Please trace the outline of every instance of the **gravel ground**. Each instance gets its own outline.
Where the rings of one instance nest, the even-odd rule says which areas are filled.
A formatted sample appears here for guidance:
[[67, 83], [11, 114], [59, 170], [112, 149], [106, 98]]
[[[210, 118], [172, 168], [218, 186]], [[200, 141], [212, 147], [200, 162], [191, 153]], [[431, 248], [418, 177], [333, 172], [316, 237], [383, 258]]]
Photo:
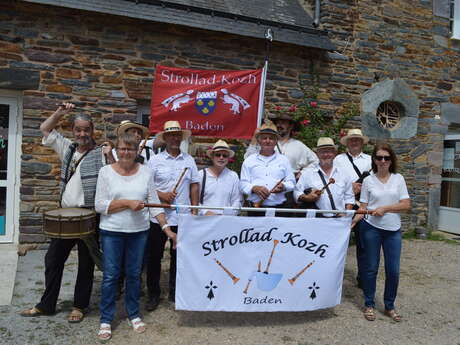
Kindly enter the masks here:
[[[404, 240], [399, 292], [396, 304], [403, 318], [398, 324], [382, 314], [383, 276], [383, 267], [380, 268], [378, 287], [377, 318], [375, 322], [367, 322], [361, 314], [362, 298], [361, 292], [354, 284], [356, 262], [354, 255], [354, 247], [349, 248], [347, 263], [345, 269], [342, 303], [334, 308], [310, 312], [286, 313], [248, 313], [176, 312], [171, 304], [164, 299], [156, 311], [143, 315], [149, 329], [143, 334], [135, 334], [127, 325], [120, 300], [119, 312], [111, 344], [188, 344], [192, 345], [249, 344], [253, 345], [264, 344], [308, 345], [313, 344], [413, 344], [460, 345], [460, 245], [434, 241]], [[98, 314], [97, 302], [100, 294], [101, 273], [97, 272], [91, 309], [82, 323], [71, 325], [65, 319], [72, 303], [77, 257], [72, 253], [65, 272], [57, 314], [49, 317], [25, 318], [19, 316], [18, 312], [38, 301], [43, 290], [44, 277], [43, 259], [45, 252], [37, 249], [19, 260], [12, 306], [0, 307], [0, 344], [97, 344]]]

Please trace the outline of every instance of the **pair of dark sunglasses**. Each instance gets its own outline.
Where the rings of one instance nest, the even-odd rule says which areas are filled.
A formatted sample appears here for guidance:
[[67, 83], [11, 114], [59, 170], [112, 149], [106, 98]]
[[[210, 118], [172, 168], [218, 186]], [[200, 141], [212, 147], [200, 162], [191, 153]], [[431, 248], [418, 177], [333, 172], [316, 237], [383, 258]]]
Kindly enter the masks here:
[[225, 158], [229, 158], [229, 154], [223, 153], [214, 153], [213, 156], [218, 158], [220, 157]]
[[375, 159], [379, 161], [391, 161], [391, 156], [384, 156], [378, 155], [374, 157], [376, 158]]

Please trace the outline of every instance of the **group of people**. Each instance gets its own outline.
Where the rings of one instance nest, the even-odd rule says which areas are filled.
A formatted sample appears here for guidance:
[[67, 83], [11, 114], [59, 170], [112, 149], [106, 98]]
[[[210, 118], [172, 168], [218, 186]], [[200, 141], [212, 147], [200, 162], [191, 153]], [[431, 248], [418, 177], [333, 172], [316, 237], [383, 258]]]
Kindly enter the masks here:
[[[394, 307], [398, 284], [401, 243], [401, 226], [399, 213], [410, 209], [410, 201], [404, 178], [396, 172], [396, 156], [388, 144], [376, 145], [371, 156], [361, 152], [368, 139], [359, 129], [352, 129], [340, 140], [347, 148], [347, 152], [337, 155], [337, 146], [331, 138], [320, 137], [314, 152], [302, 143], [291, 137], [294, 122], [289, 116], [279, 115], [257, 129], [242, 164], [240, 177], [226, 166], [235, 153], [224, 140], [219, 140], [206, 152], [213, 164], [199, 172], [192, 156], [181, 150], [181, 144], [191, 136], [190, 131], [182, 129], [177, 121], [166, 121], [163, 132], [157, 133], [157, 139], [164, 146], [164, 150], [154, 154], [145, 143], [149, 130], [142, 125], [124, 120], [117, 129], [117, 138], [114, 147], [109, 141], [98, 147], [93, 138], [95, 125], [87, 115], [75, 115], [72, 125], [74, 141], [63, 137], [55, 128], [62, 117], [75, 108], [72, 103], [63, 103], [40, 127], [43, 134], [43, 144], [54, 149], [62, 161], [60, 182], [61, 194], [61, 207], [93, 208], [98, 214], [99, 241], [102, 249], [103, 275], [100, 305], [100, 328], [97, 335], [100, 340], [107, 340], [111, 338], [119, 282], [123, 279], [125, 287], [125, 306], [129, 322], [135, 332], [144, 332], [146, 326], [140, 317], [140, 278], [142, 271], [146, 269], [147, 297], [145, 308], [151, 312], [159, 306], [161, 293], [160, 285], [161, 263], [166, 242], [170, 240], [169, 301], [175, 302], [176, 240], [178, 228], [178, 214], [170, 208], [162, 208], [160, 204], [201, 205], [210, 209], [180, 210], [197, 215], [236, 214], [244, 199], [251, 207], [282, 208], [313, 208], [338, 211], [348, 209], [369, 210], [370, 216], [355, 215], [351, 224], [355, 229], [358, 266], [358, 284], [363, 289], [365, 302], [364, 317], [369, 321], [375, 320], [375, 291], [381, 246], [384, 252], [386, 277], [384, 297], [385, 313], [395, 321], [401, 320]], [[79, 261], [73, 308], [68, 317], [68, 322], [80, 322], [89, 304], [93, 280], [94, 262], [85, 243], [80, 239], [52, 238], [45, 259], [45, 291], [38, 305], [22, 312], [22, 316], [37, 316], [55, 313], [64, 266], [72, 248], [77, 244]], [[341, 217], [339, 212], [317, 212], [318, 217]], [[213, 209], [214, 206], [234, 208], [230, 212]], [[292, 217], [292, 213], [277, 212], [277, 216]], [[248, 216], [264, 216], [263, 212], [253, 211]]]

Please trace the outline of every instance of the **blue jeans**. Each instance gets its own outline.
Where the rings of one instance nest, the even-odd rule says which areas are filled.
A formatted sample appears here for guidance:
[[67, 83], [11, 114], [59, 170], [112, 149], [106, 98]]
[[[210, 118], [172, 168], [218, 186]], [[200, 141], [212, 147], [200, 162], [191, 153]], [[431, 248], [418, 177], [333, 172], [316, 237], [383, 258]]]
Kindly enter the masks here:
[[139, 317], [140, 277], [144, 252], [148, 235], [148, 231], [144, 231], [132, 233], [121, 233], [112, 231], [100, 230], [100, 236], [103, 253], [103, 267], [104, 267], [101, 293], [100, 310], [101, 313], [100, 322], [109, 324], [113, 321], [116, 309], [116, 294], [122, 268], [125, 274], [126, 285], [125, 294], [125, 306], [129, 320]]
[[388, 231], [377, 228], [364, 221], [360, 227], [360, 233], [365, 252], [365, 260], [363, 270], [363, 275], [362, 279], [365, 302], [365, 307], [375, 307], [375, 302], [376, 282], [380, 259], [380, 248], [383, 247], [385, 274], [384, 303], [386, 310], [393, 310], [399, 282], [400, 264], [400, 258], [402, 242], [401, 231]]

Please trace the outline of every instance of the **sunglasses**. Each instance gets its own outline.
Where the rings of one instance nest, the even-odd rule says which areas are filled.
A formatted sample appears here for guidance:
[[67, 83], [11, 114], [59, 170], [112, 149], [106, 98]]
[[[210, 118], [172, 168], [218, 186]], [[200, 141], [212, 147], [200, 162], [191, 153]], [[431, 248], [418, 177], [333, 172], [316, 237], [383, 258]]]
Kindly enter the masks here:
[[229, 158], [229, 154], [223, 153], [214, 153], [213, 156], [218, 158], [220, 157], [225, 158]]
[[374, 157], [376, 158], [375, 159], [378, 161], [391, 161], [391, 156], [384, 156], [378, 155]]

